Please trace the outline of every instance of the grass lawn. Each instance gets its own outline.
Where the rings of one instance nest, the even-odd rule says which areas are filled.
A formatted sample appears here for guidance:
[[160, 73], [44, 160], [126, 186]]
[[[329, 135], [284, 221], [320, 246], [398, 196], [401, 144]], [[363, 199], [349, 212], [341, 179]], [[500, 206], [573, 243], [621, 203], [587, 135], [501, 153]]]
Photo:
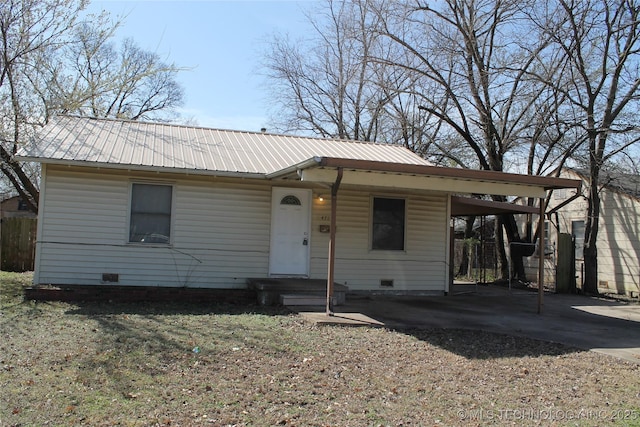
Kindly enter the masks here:
[[21, 288], [32, 280], [30, 274], [0, 273], [0, 426], [250, 426], [289, 425], [293, 426], [572, 425], [640, 425], [640, 366], [606, 356], [544, 342], [495, 334], [456, 330], [418, 330], [398, 331], [370, 328], [311, 326], [284, 309], [249, 306], [164, 303], [132, 304], [102, 302], [78, 304], [24, 301]]

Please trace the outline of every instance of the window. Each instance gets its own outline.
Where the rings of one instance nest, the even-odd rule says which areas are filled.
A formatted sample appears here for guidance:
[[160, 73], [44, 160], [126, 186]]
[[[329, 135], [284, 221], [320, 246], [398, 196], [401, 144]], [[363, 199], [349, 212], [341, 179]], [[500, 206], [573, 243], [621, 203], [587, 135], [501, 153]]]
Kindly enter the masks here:
[[146, 184], [140, 184], [132, 183], [129, 242], [150, 243], [169, 243], [170, 239], [171, 212], [172, 200], [172, 186], [168, 185]]
[[566, 197], [566, 189], [556, 189], [554, 190], [553, 191], [553, 196], [555, 200], [564, 200]]
[[377, 250], [404, 250], [405, 240], [405, 199], [377, 198], [373, 198], [372, 227], [372, 249]]
[[288, 195], [283, 198], [282, 199], [280, 203], [282, 205], [290, 205], [301, 206], [301, 202], [300, 201], [296, 196], [292, 195]]
[[18, 198], [18, 208], [17, 206], [18, 211], [25, 211], [29, 210], [29, 208], [27, 204], [22, 198]]
[[[554, 245], [551, 238], [549, 221], [545, 221], [544, 224], [544, 241], [545, 239], [544, 256], [547, 258], [554, 254]], [[536, 253], [539, 254], [537, 250], [536, 249]]]
[[585, 234], [585, 226], [584, 221], [572, 221], [571, 224], [572, 231], [571, 232], [574, 239], [575, 245], [575, 255], [576, 259], [583, 259], [584, 242]]

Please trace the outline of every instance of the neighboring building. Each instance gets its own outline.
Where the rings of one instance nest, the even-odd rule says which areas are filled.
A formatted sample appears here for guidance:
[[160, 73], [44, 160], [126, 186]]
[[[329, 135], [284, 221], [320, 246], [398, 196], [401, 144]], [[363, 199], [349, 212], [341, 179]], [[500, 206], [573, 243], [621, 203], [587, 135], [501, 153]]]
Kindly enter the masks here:
[[36, 214], [29, 209], [27, 205], [20, 196], [15, 196], [4, 199], [0, 203], [0, 218], [13, 218], [17, 217], [36, 218], [38, 214]]
[[[247, 277], [302, 277], [325, 279], [333, 267], [335, 282], [347, 285], [350, 290], [375, 290], [447, 292], [449, 284], [450, 244], [450, 219], [452, 212], [452, 194], [478, 193], [541, 197], [551, 188], [577, 187], [578, 181], [433, 166], [402, 146], [235, 131], [227, 131], [163, 124], [70, 117], [60, 117], [40, 131], [37, 142], [19, 152], [19, 159], [42, 163], [37, 253], [34, 280], [35, 284], [92, 285], [111, 284], [141, 286], [197, 287], [232, 289], [245, 288]], [[329, 240], [334, 239], [335, 257], [330, 257]], [[332, 191], [336, 214], [332, 219]]]
[[[607, 173], [603, 172], [600, 179], [602, 189], [600, 193], [601, 197], [599, 228], [597, 244], [598, 256], [598, 288], [601, 293], [611, 293], [637, 297], [640, 289], [640, 176], [636, 175]], [[588, 172], [566, 168], [561, 173], [562, 177], [583, 180], [581, 196], [557, 210], [545, 223], [545, 229], [548, 233], [548, 254], [547, 263], [552, 264], [555, 260], [557, 233], [567, 233], [572, 235], [575, 243], [575, 271], [577, 288], [582, 289], [584, 270], [583, 254], [587, 208], [588, 182]], [[560, 189], [553, 192], [547, 211], [551, 211], [563, 201], [575, 194], [575, 190], [566, 190]], [[530, 265], [537, 264], [537, 261], [530, 261]], [[534, 274], [534, 269], [529, 269], [530, 274]]]

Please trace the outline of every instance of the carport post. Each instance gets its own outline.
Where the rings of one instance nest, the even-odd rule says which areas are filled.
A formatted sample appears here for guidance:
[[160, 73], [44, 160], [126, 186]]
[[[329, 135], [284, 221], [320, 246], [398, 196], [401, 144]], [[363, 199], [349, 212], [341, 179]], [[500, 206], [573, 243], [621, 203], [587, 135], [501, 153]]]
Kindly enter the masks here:
[[343, 174], [343, 170], [340, 166], [337, 171], [337, 175], [335, 183], [331, 187], [331, 207], [330, 230], [329, 250], [328, 259], [327, 291], [326, 304], [326, 316], [333, 316], [332, 303], [334, 287], [335, 251], [336, 224], [337, 202], [337, 195]]
[[539, 222], [538, 226], [539, 232], [539, 246], [538, 287], [538, 304], [537, 313], [540, 314], [542, 313], [543, 298], [544, 290], [544, 259], [545, 237], [546, 239], [544, 228], [545, 204], [545, 198], [540, 198], [540, 203]]

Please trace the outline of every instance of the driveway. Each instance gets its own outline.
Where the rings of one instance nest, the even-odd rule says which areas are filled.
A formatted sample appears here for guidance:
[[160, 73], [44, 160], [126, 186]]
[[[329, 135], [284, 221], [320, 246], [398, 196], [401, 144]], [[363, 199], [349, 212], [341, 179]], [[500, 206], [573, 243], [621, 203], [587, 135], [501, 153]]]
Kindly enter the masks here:
[[545, 293], [541, 314], [537, 313], [537, 293], [526, 290], [510, 290], [495, 286], [455, 285], [449, 296], [397, 296], [381, 295], [348, 297], [346, 305], [338, 307], [335, 320], [320, 313], [302, 313], [309, 319], [318, 323], [363, 323], [377, 324], [392, 328], [441, 328], [476, 329], [519, 336], [560, 343], [607, 354], [640, 364], [640, 305], [587, 296]]

